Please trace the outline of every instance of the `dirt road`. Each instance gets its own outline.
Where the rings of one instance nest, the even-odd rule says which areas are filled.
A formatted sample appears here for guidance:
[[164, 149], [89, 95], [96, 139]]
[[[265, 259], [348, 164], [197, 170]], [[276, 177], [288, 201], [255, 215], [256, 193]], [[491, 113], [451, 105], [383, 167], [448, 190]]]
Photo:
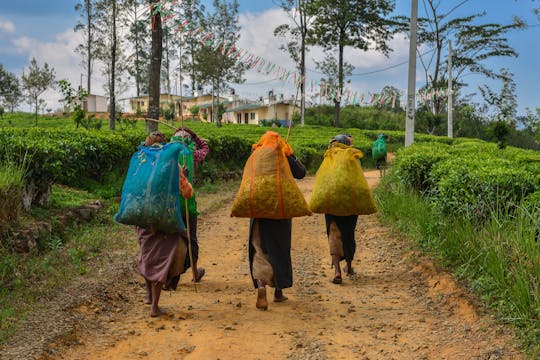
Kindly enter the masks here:
[[[353, 264], [358, 274], [353, 278], [345, 278], [342, 285], [331, 284], [332, 272], [322, 214], [293, 220], [293, 257], [294, 287], [284, 291], [290, 300], [283, 303], [271, 303], [267, 312], [255, 308], [256, 293], [252, 287], [247, 258], [248, 219], [229, 218], [229, 211], [234, 193], [222, 194], [217, 208], [209, 207], [204, 198], [200, 198], [200, 207], [206, 209], [200, 218], [200, 265], [206, 268], [207, 274], [196, 290], [186, 274], [176, 292], [162, 294], [161, 305], [168, 315], [158, 318], [149, 318], [149, 307], [143, 303], [144, 291], [142, 278], [134, 271], [123, 287], [121, 299], [115, 299], [107, 307], [95, 312], [97, 305], [89, 302], [73, 310], [90, 319], [100, 316], [100, 326], [86, 329], [83, 322], [69, 336], [49, 346], [52, 351], [47, 359], [399, 359], [522, 359], [507, 331], [476, 311], [470, 296], [460, 289], [449, 275], [438, 271], [428, 261], [418, 258], [408, 241], [393, 234], [378, 222], [377, 215], [360, 217], [357, 229], [357, 254]], [[299, 186], [307, 196], [311, 193], [313, 177], [299, 181]], [[378, 171], [365, 172], [371, 186], [378, 182]]]

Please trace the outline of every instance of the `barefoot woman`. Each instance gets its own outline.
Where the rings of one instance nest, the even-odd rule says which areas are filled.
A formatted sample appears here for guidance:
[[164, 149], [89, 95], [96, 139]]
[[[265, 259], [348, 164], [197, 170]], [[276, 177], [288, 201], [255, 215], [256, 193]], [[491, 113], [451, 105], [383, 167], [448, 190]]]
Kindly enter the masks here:
[[[140, 249], [140, 255], [138, 261], [138, 272], [145, 278], [146, 288], [146, 294], [145, 303], [151, 305], [150, 315], [153, 317], [159, 316], [163, 314], [158, 305], [159, 300], [162, 287], [168, 276], [175, 257], [177, 253], [177, 248], [180, 242], [179, 234], [168, 234], [148, 228], [136, 227]], [[191, 185], [181, 170], [180, 170], [180, 190], [183, 197], [188, 198], [192, 197], [193, 191]], [[147, 137], [145, 142], [145, 146], [151, 146], [157, 143], [165, 143], [165, 138], [163, 134], [157, 132]]]
[[[250, 269], [254, 285], [258, 292], [257, 296], [256, 307], [262, 310], [267, 310], [268, 304], [266, 293], [266, 285], [270, 286], [275, 288], [274, 295], [274, 302], [282, 302], [288, 299], [283, 294], [283, 289], [288, 288], [292, 286], [292, 268], [290, 251], [291, 249], [291, 237], [292, 219], [280, 219], [280, 220], [260, 218], [253, 218], [250, 222], [249, 253]], [[306, 169], [294, 155], [289, 155], [287, 158], [293, 177], [297, 179], [302, 179], [306, 174]]]
[[[355, 233], [358, 215], [342, 216], [333, 215], [329, 214], [325, 214], [325, 219], [332, 264], [335, 270], [335, 274], [332, 282], [338, 284], [342, 284], [342, 273], [340, 263], [344, 259], [346, 262], [345, 273], [351, 277], [354, 273], [352, 266], [352, 262], [356, 250]], [[348, 146], [352, 145], [352, 136], [343, 134], [337, 135], [330, 141], [330, 146], [337, 142]]]

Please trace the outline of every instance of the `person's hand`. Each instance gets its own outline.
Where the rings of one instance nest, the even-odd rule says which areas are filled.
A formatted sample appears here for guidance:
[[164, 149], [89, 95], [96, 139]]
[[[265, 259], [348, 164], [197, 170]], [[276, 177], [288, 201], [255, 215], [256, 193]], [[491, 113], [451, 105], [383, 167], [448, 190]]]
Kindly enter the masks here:
[[190, 173], [188, 168], [186, 166], [182, 166], [182, 171], [183, 175], [187, 178], [189, 177], [189, 173]]

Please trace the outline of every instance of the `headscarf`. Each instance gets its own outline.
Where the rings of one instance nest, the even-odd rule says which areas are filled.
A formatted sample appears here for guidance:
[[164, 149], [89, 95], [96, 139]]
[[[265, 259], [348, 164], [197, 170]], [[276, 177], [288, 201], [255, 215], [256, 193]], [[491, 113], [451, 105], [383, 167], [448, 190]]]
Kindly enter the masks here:
[[174, 133], [174, 134], [172, 138], [173, 140], [180, 141], [183, 139], [186, 144], [190, 144], [193, 140], [192, 135], [186, 131], [181, 129]]
[[147, 136], [147, 137], [144, 143], [146, 147], [147, 146], [151, 146], [157, 143], [164, 143], [167, 141], [165, 135], [162, 133], [158, 131], [156, 131]]
[[341, 143], [345, 145], [350, 146], [351, 144], [351, 136], [347, 134], [338, 134], [340, 135], [335, 135], [330, 141], [330, 145], [335, 142]]

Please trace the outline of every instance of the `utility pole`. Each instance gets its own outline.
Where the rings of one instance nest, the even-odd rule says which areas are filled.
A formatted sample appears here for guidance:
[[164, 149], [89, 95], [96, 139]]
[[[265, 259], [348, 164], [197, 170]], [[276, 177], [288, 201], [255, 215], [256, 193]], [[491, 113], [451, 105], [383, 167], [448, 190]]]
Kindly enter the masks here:
[[411, 5], [410, 36], [409, 57], [408, 80], [407, 106], [406, 111], [405, 138], [405, 146], [413, 145], [414, 139], [415, 103], [416, 62], [417, 26], [418, 0], [412, 0]]
[[448, 96], [447, 104], [448, 110], [447, 108], [448, 116], [448, 137], [453, 139], [453, 93], [452, 86], [453, 88], [452, 71], [452, 45], [450, 39], [448, 43], [449, 48], [448, 53]]

